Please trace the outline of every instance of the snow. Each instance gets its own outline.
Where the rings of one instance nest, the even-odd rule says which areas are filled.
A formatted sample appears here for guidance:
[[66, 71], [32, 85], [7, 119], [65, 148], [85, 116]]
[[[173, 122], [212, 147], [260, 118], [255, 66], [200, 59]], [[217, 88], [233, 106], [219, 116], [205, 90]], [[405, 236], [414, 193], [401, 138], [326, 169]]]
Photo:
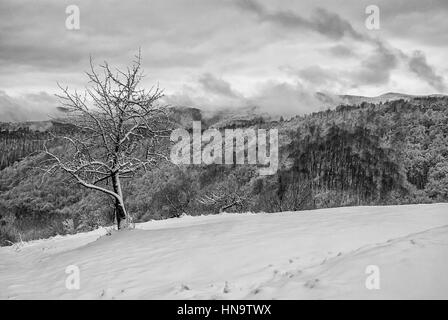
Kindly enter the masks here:
[[[365, 207], [350, 207], [269, 214], [224, 214], [153, 221], [136, 225], [136, 229], [108, 234], [104, 228], [90, 232], [29, 242], [20, 248], [6, 247], [0, 248], [0, 299], [262, 299], [418, 299], [448, 299], [448, 204], [424, 205]], [[67, 290], [65, 283], [68, 276], [65, 272], [68, 265], [76, 265], [80, 271], [80, 290]], [[366, 267], [376, 265], [379, 269], [380, 289], [366, 289]]]

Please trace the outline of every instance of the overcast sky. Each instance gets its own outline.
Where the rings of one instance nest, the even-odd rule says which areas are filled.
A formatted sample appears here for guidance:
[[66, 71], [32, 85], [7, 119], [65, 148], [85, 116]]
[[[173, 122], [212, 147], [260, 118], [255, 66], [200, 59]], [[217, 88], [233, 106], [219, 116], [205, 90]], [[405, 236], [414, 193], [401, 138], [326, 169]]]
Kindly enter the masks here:
[[[269, 109], [285, 110], [290, 113], [312, 112], [320, 107], [312, 95], [319, 91], [334, 94], [378, 95], [390, 91], [415, 94], [447, 93], [448, 73], [448, 0], [442, 0], [326, 0], [287, 0], [277, 1], [251, 0], [168, 0], [122, 1], [33, 1], [0, 0], [0, 115], [4, 120], [43, 117], [56, 106], [53, 96], [57, 91], [57, 81], [72, 88], [81, 88], [87, 83], [83, 72], [88, 69], [90, 54], [98, 64], [106, 59], [111, 65], [124, 66], [141, 47], [144, 69], [147, 76], [144, 85], [148, 87], [156, 81], [165, 89], [169, 103], [207, 108], [259, 105]], [[376, 4], [380, 9], [380, 30], [368, 30], [365, 26], [366, 6]], [[66, 7], [73, 4], [80, 8], [80, 30], [66, 29]]]

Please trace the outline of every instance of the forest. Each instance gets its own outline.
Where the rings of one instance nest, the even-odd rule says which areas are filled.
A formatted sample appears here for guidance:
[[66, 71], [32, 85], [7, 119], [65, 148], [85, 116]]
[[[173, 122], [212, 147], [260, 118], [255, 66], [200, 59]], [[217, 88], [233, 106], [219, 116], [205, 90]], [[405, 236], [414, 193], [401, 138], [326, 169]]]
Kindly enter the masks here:
[[[176, 166], [167, 161], [162, 161], [151, 170], [135, 178], [123, 181], [124, 200], [135, 222], [178, 217], [184, 215], [216, 214], [222, 212], [263, 212], [296, 211], [300, 214], [304, 210], [342, 206], [447, 202], [448, 195], [448, 97], [419, 97], [374, 104], [364, 102], [358, 105], [341, 105], [333, 109], [274, 121], [254, 115], [254, 121], [245, 122], [246, 127], [279, 130], [279, 168], [276, 174], [269, 176], [260, 176], [255, 165], [186, 165]], [[61, 173], [46, 177], [44, 184], [40, 164], [46, 158], [41, 146], [51, 130], [73, 130], [56, 122], [46, 131], [25, 128], [0, 130], [0, 245], [9, 245], [15, 242], [91, 230], [100, 226], [113, 225], [114, 215], [113, 209], [103, 194], [87, 191], [74, 183], [69, 177]], [[53, 144], [50, 149], [56, 153], [64, 153], [65, 144]], [[242, 124], [225, 121], [221, 130]]]

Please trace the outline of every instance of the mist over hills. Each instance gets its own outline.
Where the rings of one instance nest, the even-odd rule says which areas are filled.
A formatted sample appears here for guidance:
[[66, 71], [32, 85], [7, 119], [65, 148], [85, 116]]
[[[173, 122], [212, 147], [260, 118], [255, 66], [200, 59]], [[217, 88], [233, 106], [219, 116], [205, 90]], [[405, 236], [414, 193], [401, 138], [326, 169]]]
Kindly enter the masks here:
[[[205, 127], [209, 127], [220, 128], [232, 126], [247, 126], [262, 120], [264, 121], [279, 120], [283, 115], [275, 112], [269, 113], [257, 106], [251, 106], [227, 108], [223, 107], [212, 110], [189, 106], [173, 106], [169, 108], [171, 118], [179, 125], [183, 127], [190, 128], [193, 121], [201, 121]], [[340, 105], [345, 105], [358, 106], [363, 103], [371, 103], [375, 104], [398, 100], [408, 101], [417, 98], [440, 98], [446, 96], [441, 94], [421, 95], [413, 95], [401, 93], [390, 92], [377, 96], [372, 97], [353, 95], [336, 95], [320, 92], [316, 92], [315, 97], [321, 104], [323, 110], [332, 109]], [[22, 128], [28, 128], [33, 131], [45, 131], [51, 128], [54, 122], [58, 122], [57, 118], [64, 115], [56, 106], [57, 111], [53, 120], [25, 120], [25, 113], [18, 116], [13, 116], [13, 108], [4, 105], [0, 99], [0, 131], [9, 130], [16, 130]]]
[[[290, 118], [294, 116], [303, 114], [284, 115], [280, 111], [274, 110], [269, 112], [255, 105], [253, 106], [226, 108], [217, 108], [213, 110], [188, 107], [189, 106], [177, 107], [173, 107], [172, 109], [176, 119], [186, 126], [190, 126], [193, 119], [202, 121], [204, 125], [216, 128], [246, 126], [261, 120], [267, 121], [278, 120], [284, 117]], [[444, 97], [445, 95], [438, 94], [426, 95], [414, 95], [390, 92], [377, 96], [372, 97], [352, 95], [334, 95], [320, 92], [316, 92], [314, 96], [321, 103], [321, 110], [333, 109], [341, 105], [359, 106], [363, 103], [371, 103], [375, 104], [398, 100], [408, 101], [417, 98], [423, 98]]]
[[1, 90], [0, 91], [0, 122], [14, 122], [37, 121], [44, 121], [50, 119], [50, 117], [61, 115], [58, 109], [58, 101], [56, 97], [45, 92], [35, 93], [28, 93], [18, 96], [12, 96]]
[[[259, 176], [257, 167], [253, 165], [194, 165], [177, 167], [168, 162], [161, 163], [152, 170], [124, 183], [125, 200], [136, 221], [144, 221], [188, 215], [214, 214], [225, 210], [232, 212], [278, 212], [344, 206], [444, 202], [448, 202], [448, 96], [407, 97], [395, 94], [388, 94], [378, 98], [378, 103], [365, 102], [357, 97], [347, 97], [360, 104], [343, 104], [327, 110], [288, 118], [273, 119], [259, 113], [258, 108], [248, 108], [239, 116], [237, 110], [227, 110], [214, 114], [207, 114], [196, 108], [180, 107], [171, 110], [173, 119], [179, 126], [190, 127], [193, 120], [202, 120], [202, 127], [229, 128], [277, 129], [279, 138], [279, 164], [277, 173], [270, 176]], [[0, 242], [15, 241], [20, 235], [24, 240], [89, 230], [99, 226], [112, 224], [113, 214], [103, 195], [86, 191], [71, 182], [69, 178], [61, 174], [49, 177], [46, 183], [42, 185], [42, 172], [37, 169], [43, 158], [42, 145], [50, 129], [70, 130], [54, 120], [43, 122], [4, 123], [0, 125]], [[65, 145], [49, 145], [52, 151], [64, 156]], [[205, 204], [199, 200], [212, 195], [220, 195], [216, 202]]]

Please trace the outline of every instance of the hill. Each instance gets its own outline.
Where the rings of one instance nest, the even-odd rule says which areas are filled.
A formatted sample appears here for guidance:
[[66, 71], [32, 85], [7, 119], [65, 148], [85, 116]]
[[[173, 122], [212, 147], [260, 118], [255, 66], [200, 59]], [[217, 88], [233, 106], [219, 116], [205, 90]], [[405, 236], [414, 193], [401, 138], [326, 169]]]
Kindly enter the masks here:
[[[0, 299], [264, 299], [448, 299], [448, 278], [443, 275], [448, 266], [448, 204], [338, 208], [298, 212], [286, 212], [270, 214], [228, 214], [153, 221], [137, 225], [137, 229], [107, 235], [104, 228], [92, 232], [25, 243], [21, 246], [0, 248]], [[80, 290], [68, 290], [65, 285], [68, 275], [64, 272], [69, 265], [80, 269]], [[368, 289], [369, 266], [378, 267], [379, 290]]]
[[[199, 110], [185, 108], [177, 117], [178, 125], [187, 126], [193, 119], [202, 119], [204, 129], [208, 126], [223, 129], [236, 127], [277, 129], [279, 133], [279, 170], [272, 176], [259, 176], [255, 165], [197, 165], [176, 167], [168, 162], [162, 162], [151, 171], [124, 183], [125, 200], [135, 220], [140, 222], [188, 215], [215, 214], [222, 211], [237, 212], [281, 212], [347, 206], [448, 202], [448, 97], [430, 97], [418, 97], [375, 103], [364, 102], [358, 105], [341, 105], [331, 110], [280, 120], [265, 119], [253, 109], [247, 111], [254, 116], [242, 122], [231, 113], [224, 113], [221, 117], [202, 114]], [[16, 157], [15, 161], [7, 161], [0, 173], [0, 243], [4, 245], [14, 242], [90, 230], [113, 223], [113, 210], [102, 195], [86, 191], [71, 183], [69, 177], [61, 174], [49, 177], [42, 184], [42, 172], [38, 168], [44, 157], [39, 151], [43, 137], [34, 138], [47, 133], [28, 130], [2, 131], [3, 158]], [[64, 156], [64, 145], [53, 145], [52, 150]], [[53, 122], [54, 130], [72, 130]], [[29, 154], [27, 145], [32, 146]]]
[[413, 95], [393, 92], [389, 92], [378, 96], [369, 97], [365, 96], [349, 95], [332, 95], [320, 92], [316, 92], [316, 98], [323, 103], [326, 107], [331, 108], [341, 105], [355, 105], [357, 106], [363, 103], [371, 103], [375, 104], [382, 103], [399, 100], [403, 100], [408, 101], [418, 98], [422, 99], [427, 98], [442, 98], [446, 96], [438, 94], [428, 95]]

